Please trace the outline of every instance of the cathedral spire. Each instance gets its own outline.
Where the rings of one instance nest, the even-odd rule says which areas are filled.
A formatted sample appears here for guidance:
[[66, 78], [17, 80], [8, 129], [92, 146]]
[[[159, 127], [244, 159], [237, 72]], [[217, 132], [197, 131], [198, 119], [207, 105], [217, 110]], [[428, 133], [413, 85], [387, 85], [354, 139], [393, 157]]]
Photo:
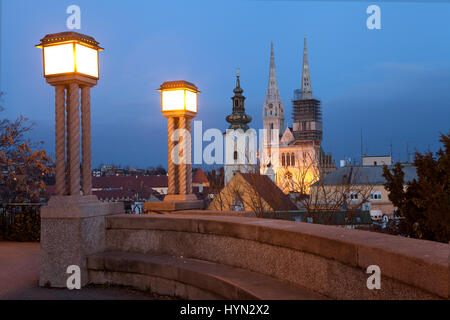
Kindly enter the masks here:
[[304, 42], [303, 63], [302, 71], [301, 92], [301, 99], [312, 99], [312, 92], [310, 75], [308, 59], [307, 53], [306, 38], [306, 34], [304, 37]]
[[275, 63], [274, 52], [273, 41], [271, 41], [271, 50], [270, 63], [269, 80], [267, 92], [266, 96], [266, 100], [271, 100], [276, 99], [281, 100], [278, 88]]
[[276, 72], [274, 53], [274, 49], [273, 42], [271, 42], [270, 65], [269, 77], [268, 86], [263, 108], [263, 118], [265, 121], [265, 127], [269, 127], [274, 129], [278, 129], [281, 133], [284, 126], [284, 110], [278, 87]]

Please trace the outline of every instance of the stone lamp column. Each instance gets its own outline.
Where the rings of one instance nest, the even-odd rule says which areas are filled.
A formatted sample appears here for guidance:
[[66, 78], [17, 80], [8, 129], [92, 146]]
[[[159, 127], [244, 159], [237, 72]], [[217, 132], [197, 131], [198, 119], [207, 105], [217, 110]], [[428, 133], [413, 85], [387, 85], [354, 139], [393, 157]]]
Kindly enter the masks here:
[[48, 205], [41, 208], [41, 259], [40, 286], [66, 287], [68, 266], [75, 265], [80, 267], [82, 286], [89, 281], [86, 267], [86, 255], [103, 251], [105, 246], [105, 234], [104, 220], [106, 215], [123, 212], [123, 203], [101, 203], [96, 196], [92, 195], [90, 89], [96, 85], [99, 78], [99, 51], [103, 50], [94, 38], [74, 32], [63, 32], [45, 36], [37, 47], [43, 50], [44, 76], [47, 82], [55, 88], [55, 195], [50, 198]]
[[196, 195], [192, 192], [192, 173], [191, 150], [191, 122], [197, 113], [197, 95], [199, 92], [195, 85], [186, 81], [171, 81], [164, 82], [158, 90], [161, 92], [161, 110], [164, 116], [168, 118], [168, 193], [162, 202], [148, 202], [144, 204], [144, 211], [160, 211], [167, 212], [179, 210], [198, 209], [203, 209], [203, 201], [197, 199]]

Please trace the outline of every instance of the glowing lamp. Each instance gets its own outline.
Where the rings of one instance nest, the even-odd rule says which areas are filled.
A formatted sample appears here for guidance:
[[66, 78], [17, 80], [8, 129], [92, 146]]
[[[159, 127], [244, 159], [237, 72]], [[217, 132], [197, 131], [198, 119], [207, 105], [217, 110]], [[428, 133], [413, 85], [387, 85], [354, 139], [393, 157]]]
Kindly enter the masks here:
[[168, 117], [173, 116], [180, 116], [184, 115], [194, 117], [197, 113], [197, 94], [200, 92], [195, 85], [186, 81], [167, 81], [169, 82], [164, 82], [158, 90], [161, 92], [161, 108], [163, 115]]
[[46, 35], [36, 47], [43, 49], [44, 75], [47, 78], [58, 76], [71, 75], [80, 75], [98, 80], [99, 76], [99, 61], [98, 52], [103, 49], [97, 45], [100, 44], [92, 37], [74, 32], [64, 32]]

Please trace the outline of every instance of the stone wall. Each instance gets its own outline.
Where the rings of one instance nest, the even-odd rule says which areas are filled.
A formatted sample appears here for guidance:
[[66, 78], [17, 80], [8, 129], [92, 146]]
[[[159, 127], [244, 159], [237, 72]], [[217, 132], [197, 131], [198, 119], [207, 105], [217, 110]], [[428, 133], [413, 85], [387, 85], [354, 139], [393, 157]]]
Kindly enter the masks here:
[[[449, 244], [405, 238], [396, 236], [337, 227], [286, 221], [228, 216], [182, 215], [148, 215], [142, 216], [116, 215], [106, 217], [106, 250], [143, 253], [149, 252], [210, 261], [257, 272], [300, 285], [328, 297], [338, 299], [431, 299], [448, 298], [449, 290], [449, 276], [448, 272]], [[369, 265], [378, 265], [381, 269], [382, 278], [380, 290], [369, 290], [365, 284], [369, 275], [365, 271]]]

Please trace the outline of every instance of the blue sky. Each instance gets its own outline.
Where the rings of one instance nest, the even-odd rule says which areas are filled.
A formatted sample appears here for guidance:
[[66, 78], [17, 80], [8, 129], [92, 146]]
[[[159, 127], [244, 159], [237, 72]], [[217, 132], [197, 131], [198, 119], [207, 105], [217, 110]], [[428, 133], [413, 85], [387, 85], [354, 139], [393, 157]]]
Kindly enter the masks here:
[[266, 91], [269, 69], [270, 41], [274, 40], [278, 82], [287, 117], [286, 124], [290, 122], [292, 91], [300, 86], [303, 35], [307, 35], [313, 94], [322, 101], [324, 122], [324, 148], [337, 159], [360, 156], [360, 131], [363, 127], [364, 151], [370, 154], [389, 154], [391, 142], [395, 160], [406, 160], [406, 144], [421, 151], [438, 148], [439, 133], [450, 129], [450, 13], [450, 3], [394, 2], [376, 2], [381, 8], [382, 30], [368, 30], [366, 26], [366, 8], [373, 2], [303, 1], [106, 1], [97, 0], [45, 1], [3, 0], [1, 22], [1, 91], [7, 92], [1, 103], [5, 109], [1, 117], [13, 118], [22, 114], [37, 123], [31, 138], [44, 141], [46, 149], [53, 155], [54, 117], [54, 90], [43, 80], [41, 51], [33, 47], [45, 34], [66, 31], [66, 8], [72, 4], [80, 5], [82, 13], [81, 32], [95, 37], [106, 50], [101, 53], [100, 82], [92, 91], [93, 164], [110, 163], [143, 167], [167, 163], [166, 122], [160, 112], [160, 96], [156, 90], [163, 81], [183, 79], [194, 83], [200, 88], [198, 119], [203, 120], [203, 128], [226, 128], [225, 116], [231, 112], [231, 97], [235, 82], [236, 65], [240, 67], [241, 82], [246, 98], [246, 110], [254, 119], [250, 126], [257, 129], [262, 127], [262, 107]]

